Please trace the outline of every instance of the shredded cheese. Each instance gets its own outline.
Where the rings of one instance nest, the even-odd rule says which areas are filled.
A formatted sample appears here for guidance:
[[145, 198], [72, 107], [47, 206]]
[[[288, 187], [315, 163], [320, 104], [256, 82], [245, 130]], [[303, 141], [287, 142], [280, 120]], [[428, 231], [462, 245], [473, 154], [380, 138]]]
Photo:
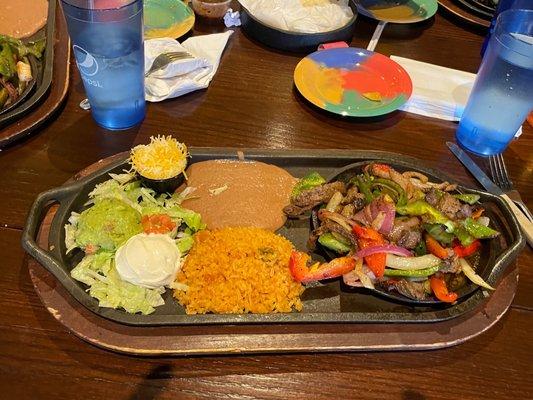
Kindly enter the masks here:
[[178, 175], [184, 171], [187, 164], [187, 147], [170, 136], [159, 136], [155, 137], [151, 137], [149, 145], [138, 145], [131, 150], [130, 161], [133, 168], [141, 175], [150, 179], [166, 179], [174, 177]]

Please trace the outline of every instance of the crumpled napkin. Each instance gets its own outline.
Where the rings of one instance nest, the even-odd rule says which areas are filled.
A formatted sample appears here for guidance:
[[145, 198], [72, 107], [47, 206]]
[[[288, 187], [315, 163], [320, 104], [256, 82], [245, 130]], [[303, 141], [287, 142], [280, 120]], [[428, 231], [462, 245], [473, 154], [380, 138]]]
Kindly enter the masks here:
[[234, 12], [232, 8], [229, 8], [225, 15], [223, 19], [226, 27], [241, 26], [240, 13], [239, 11], [235, 11]]
[[[392, 55], [389, 57], [402, 66], [407, 72], [411, 78], [413, 86], [412, 97], [399, 109], [409, 112], [450, 121], [459, 121], [462, 115], [476, 78], [476, 74], [466, 72]], [[515, 136], [520, 137], [522, 132], [521, 127]]]
[[192, 37], [187, 39], [181, 44], [174, 39], [168, 38], [145, 40], [145, 72], [149, 70], [155, 58], [162, 53], [176, 51], [187, 51], [195, 57], [174, 61], [164, 68], [149, 75], [145, 80], [145, 92], [147, 101], [156, 102], [186, 94], [196, 90], [207, 88], [218, 68], [221, 56], [233, 31], [227, 31], [222, 33]]

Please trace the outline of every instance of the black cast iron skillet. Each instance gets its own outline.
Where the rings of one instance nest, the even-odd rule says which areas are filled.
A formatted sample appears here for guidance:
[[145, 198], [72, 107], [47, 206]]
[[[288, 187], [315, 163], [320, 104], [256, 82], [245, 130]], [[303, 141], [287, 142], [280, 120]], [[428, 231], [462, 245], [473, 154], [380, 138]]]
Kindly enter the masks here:
[[26, 87], [19, 96], [16, 101], [1, 109], [0, 110], [0, 114], [5, 113], [13, 109], [23, 102], [33, 90], [35, 86], [38, 72], [38, 68], [37, 59], [32, 55], [28, 55], [28, 59], [31, 69], [33, 79], [27, 83]]
[[[118, 173], [129, 168], [126, 154], [81, 180], [41, 193], [31, 207], [22, 237], [22, 247], [56, 278], [71, 296], [89, 310], [100, 316], [123, 324], [141, 326], [220, 324], [321, 323], [416, 323], [441, 321], [457, 317], [471, 311], [483, 301], [484, 295], [478, 291], [453, 305], [415, 306], [377, 296], [366, 296], [355, 289], [340, 286], [337, 281], [320, 284], [304, 292], [304, 311], [300, 313], [256, 314], [208, 314], [186, 315], [184, 310], [172, 297], [171, 290], [164, 294], [165, 304], [149, 315], [129, 314], [122, 310], [99, 307], [98, 302], [85, 291], [87, 287], [70, 276], [70, 270], [82, 259], [83, 251], [76, 251], [66, 254], [64, 227], [72, 211], [80, 212], [84, 209], [88, 194], [97, 184], [109, 179], [108, 172]], [[415, 169], [436, 180], [446, 180], [440, 173], [420, 166], [420, 160], [398, 154], [375, 151], [337, 150], [273, 150], [239, 149], [250, 160], [263, 161], [286, 169], [296, 176], [303, 176], [313, 169], [333, 178], [346, 169], [342, 166], [358, 161], [378, 160], [392, 165], [399, 169]], [[494, 222], [494, 227], [503, 233], [499, 239], [491, 240], [484, 254], [485, 271], [482, 276], [494, 286], [526, 243], [515, 218], [505, 202], [497, 196], [473, 190], [464, 190], [480, 194]], [[288, 221], [279, 233], [291, 240], [298, 248], [303, 249], [309, 233], [307, 221]], [[237, 149], [217, 148], [194, 148], [190, 150], [194, 162], [216, 159], [238, 159]], [[40, 226], [50, 206], [55, 203], [59, 203], [50, 228], [47, 246], [41, 248], [36, 242]]]
[[357, 7], [354, 1], [350, 0], [349, 5], [353, 12], [353, 18], [343, 27], [332, 31], [320, 33], [304, 33], [287, 31], [279, 29], [263, 23], [257, 19], [241, 4], [241, 8], [240, 17], [243, 30], [252, 38], [270, 47], [281, 50], [293, 52], [309, 52], [316, 51], [319, 44], [341, 41], [351, 42], [353, 35], [357, 13]]
[[[328, 182], [341, 181], [347, 184], [356, 175], [362, 173], [362, 168], [368, 164], [377, 163], [381, 163], [388, 164], [399, 172], [410, 171], [416, 171], [425, 174], [431, 182], [438, 182], [447, 181], [453, 184], [453, 180], [447, 179], [441, 175], [427, 169], [399, 162], [390, 162], [390, 160], [371, 160], [367, 161], [359, 162], [347, 166], [337, 171], [327, 179]], [[481, 277], [494, 286], [494, 271], [501, 269], [506, 262], [507, 256], [505, 252], [495, 259], [498, 249], [498, 238], [482, 240], [482, 245], [481, 254], [476, 271]], [[374, 289], [362, 289], [371, 291], [379, 295], [395, 301], [416, 305], [437, 305], [446, 304], [435, 298], [431, 298], [426, 300], [418, 300], [407, 297], [395, 291], [390, 291], [376, 284]], [[488, 193], [459, 186], [457, 190], [462, 193], [471, 193], [480, 195], [480, 201], [486, 209], [486, 215], [491, 219], [491, 223], [494, 228], [501, 232], [503, 227], [493, 225], [499, 218], [493, 218], [498, 209], [491, 207], [489, 203], [495, 200], [496, 196]], [[467, 283], [457, 291], [459, 301], [466, 298], [480, 288], [467, 279]], [[318, 243], [317, 244], [328, 259], [333, 259], [339, 257], [340, 255]], [[312, 211], [311, 218], [311, 223], [312, 229], [316, 229], [320, 223], [317, 215], [318, 207]], [[356, 290], [360, 289], [349, 286], [341, 283], [348, 290]]]
[[491, 10], [486, 6], [481, 3], [475, 1], [467, 0], [454, 0], [461, 6], [485, 19], [490, 21], [495, 11], [494, 9]]

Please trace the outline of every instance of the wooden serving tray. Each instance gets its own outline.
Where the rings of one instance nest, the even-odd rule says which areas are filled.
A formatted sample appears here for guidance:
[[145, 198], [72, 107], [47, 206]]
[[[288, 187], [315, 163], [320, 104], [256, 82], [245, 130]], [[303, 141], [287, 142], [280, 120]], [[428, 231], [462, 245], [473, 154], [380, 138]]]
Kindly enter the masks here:
[[[437, 349], [456, 345], [472, 338], [487, 330], [499, 320], [510, 306], [517, 288], [518, 272], [515, 264], [511, 265], [496, 289], [489, 299], [471, 312], [450, 320], [432, 323], [365, 323], [361, 324], [351, 323], [248, 324], [244, 325], [201, 325], [154, 327], [137, 327], [120, 324], [98, 316], [76, 301], [46, 269], [33, 259], [28, 260], [29, 271], [35, 289], [45, 306], [56, 319], [80, 338], [99, 347], [119, 352], [138, 355], [187, 355], [210, 354], [295, 352], [411, 350]], [[38, 236], [38, 244], [43, 247], [48, 245], [51, 222], [58, 207], [52, 207], [46, 214]], [[117, 158], [111, 158], [95, 164], [76, 175], [75, 179], [79, 179], [99, 169]]]
[[65, 19], [63, 15], [59, 4], [56, 4], [55, 11], [54, 52], [52, 71], [52, 82], [48, 92], [41, 101], [40, 104], [36, 104], [31, 111], [17, 119], [8, 125], [0, 129], [0, 149], [28, 135], [33, 132], [49, 118], [50, 118], [63, 102], [67, 94], [69, 83], [70, 57], [70, 42]]

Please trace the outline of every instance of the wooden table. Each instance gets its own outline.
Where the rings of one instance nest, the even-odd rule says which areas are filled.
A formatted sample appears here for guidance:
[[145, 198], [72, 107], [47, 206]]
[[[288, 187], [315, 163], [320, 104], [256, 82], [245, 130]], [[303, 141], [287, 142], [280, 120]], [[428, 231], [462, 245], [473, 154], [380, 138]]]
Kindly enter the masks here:
[[[33, 137], [0, 153], [0, 256], [0, 399], [87, 399], [298, 398], [341, 399], [345, 398], [444, 399], [524, 399], [533, 397], [532, 351], [533, 313], [533, 253], [529, 247], [518, 258], [520, 273], [519, 289], [511, 309], [495, 327], [466, 344], [445, 350], [409, 353], [358, 353], [140, 359], [116, 354], [93, 347], [76, 338], [55, 320], [41, 304], [31, 285], [27, 269], [27, 259], [20, 247], [19, 242], [27, 211], [37, 193], [61, 184], [77, 171], [98, 160], [147, 141], [150, 135], [171, 134], [192, 146], [234, 146], [268, 148], [328, 148], [373, 149], [401, 152], [421, 159], [463, 183], [476, 186], [475, 182], [445, 147], [445, 141], [454, 139], [454, 123], [398, 112], [376, 121], [347, 121], [315, 111], [293, 90], [292, 73], [301, 56], [267, 50], [237, 31], [231, 39], [218, 72], [209, 89], [160, 104], [149, 104], [147, 117], [141, 126], [126, 132], [109, 132], [97, 127], [88, 113], [77, 107], [84, 95], [79, 75], [73, 67], [70, 96], [61, 114]], [[414, 26], [388, 26], [376, 50], [475, 73], [483, 36], [460, 27], [441, 14], [433, 20]], [[527, 127], [523, 137], [505, 153], [511, 177], [532, 209], [533, 130]], [[365, 47], [376, 23], [360, 18], [352, 45]]]

